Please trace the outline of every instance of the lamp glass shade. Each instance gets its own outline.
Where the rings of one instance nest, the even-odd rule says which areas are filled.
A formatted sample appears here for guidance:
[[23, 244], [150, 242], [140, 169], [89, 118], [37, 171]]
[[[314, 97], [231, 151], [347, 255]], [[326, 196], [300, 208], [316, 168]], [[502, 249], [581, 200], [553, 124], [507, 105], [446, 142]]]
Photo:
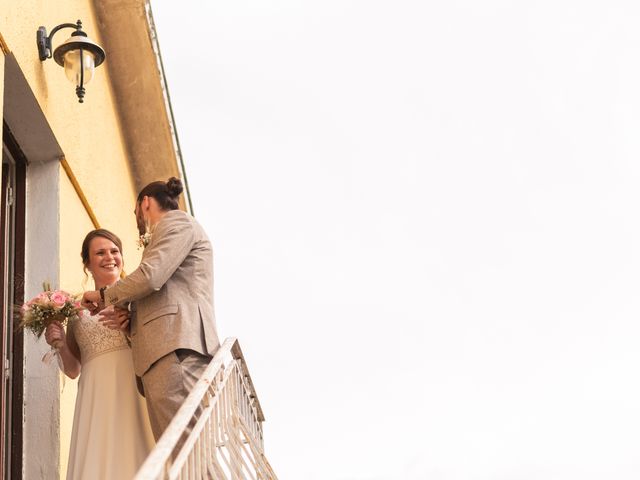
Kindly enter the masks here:
[[[80, 58], [80, 49], [74, 49], [64, 53], [64, 68], [67, 78], [77, 86], [80, 86], [81, 77], [80, 72], [81, 65]], [[95, 59], [94, 54], [82, 48], [83, 60], [83, 68], [84, 72], [83, 85], [89, 84], [93, 76], [95, 68]]]

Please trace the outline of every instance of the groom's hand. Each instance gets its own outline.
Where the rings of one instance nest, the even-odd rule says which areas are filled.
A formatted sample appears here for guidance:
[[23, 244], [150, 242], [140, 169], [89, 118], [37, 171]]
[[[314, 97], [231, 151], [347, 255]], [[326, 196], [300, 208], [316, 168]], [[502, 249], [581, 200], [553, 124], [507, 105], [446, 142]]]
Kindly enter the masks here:
[[83, 307], [87, 308], [92, 315], [94, 315], [104, 308], [104, 305], [101, 304], [101, 297], [99, 291], [88, 291], [84, 292], [81, 303]]
[[101, 311], [99, 321], [105, 326], [111, 329], [127, 332], [129, 324], [131, 311], [130, 313], [128, 309], [119, 307], [114, 307], [113, 309], [107, 308]]

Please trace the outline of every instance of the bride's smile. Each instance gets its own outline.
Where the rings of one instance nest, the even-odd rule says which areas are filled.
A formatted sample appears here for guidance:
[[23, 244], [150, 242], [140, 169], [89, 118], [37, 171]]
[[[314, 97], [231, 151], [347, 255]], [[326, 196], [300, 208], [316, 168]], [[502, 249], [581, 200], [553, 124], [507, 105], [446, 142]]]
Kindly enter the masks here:
[[92, 272], [97, 288], [114, 283], [118, 278], [122, 269], [122, 256], [119, 248], [109, 239], [102, 237], [96, 237], [91, 241], [89, 255], [89, 264], [88, 269]]

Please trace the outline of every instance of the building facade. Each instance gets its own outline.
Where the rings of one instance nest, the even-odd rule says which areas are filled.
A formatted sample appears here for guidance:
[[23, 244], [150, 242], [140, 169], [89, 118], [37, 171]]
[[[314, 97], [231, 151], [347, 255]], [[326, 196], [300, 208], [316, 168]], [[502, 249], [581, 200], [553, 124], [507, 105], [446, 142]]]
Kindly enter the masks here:
[[[133, 212], [137, 190], [149, 182], [174, 176], [185, 178], [149, 3], [145, 0], [0, 0], [0, 99], [3, 143], [0, 219], [0, 248], [2, 303], [0, 354], [2, 369], [0, 422], [3, 434], [0, 444], [0, 478], [53, 479], [65, 476], [76, 383], [68, 379], [63, 384], [57, 366], [41, 362], [49, 347], [42, 339], [14, 330], [14, 307], [41, 291], [44, 280], [76, 294], [93, 285], [83, 272], [80, 256], [81, 242], [88, 231], [99, 226], [113, 231], [123, 239], [125, 271], [134, 269], [140, 260]], [[41, 61], [36, 44], [36, 32], [41, 25], [49, 32], [62, 23], [75, 23], [79, 18], [87, 35], [105, 49], [106, 59], [87, 86], [83, 104], [78, 102], [74, 86], [53, 59]], [[52, 39], [53, 48], [63, 42], [73, 30], [59, 30]], [[191, 212], [187, 187], [183, 208]]]

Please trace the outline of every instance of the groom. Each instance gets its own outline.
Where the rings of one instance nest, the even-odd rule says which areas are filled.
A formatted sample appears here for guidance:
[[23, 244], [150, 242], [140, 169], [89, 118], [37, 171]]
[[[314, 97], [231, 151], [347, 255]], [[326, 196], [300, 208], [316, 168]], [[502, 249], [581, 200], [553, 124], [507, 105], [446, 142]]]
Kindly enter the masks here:
[[152, 430], [157, 441], [210, 361], [220, 344], [216, 330], [213, 303], [213, 256], [211, 244], [204, 230], [193, 217], [178, 209], [178, 197], [183, 189], [181, 181], [172, 177], [168, 182], [153, 182], [141, 190], [136, 203], [135, 214], [142, 241], [145, 247], [139, 267], [125, 278], [110, 287], [86, 292], [83, 297], [83, 305], [95, 313], [109, 305], [123, 306], [134, 301], [136, 313], [132, 319], [130, 330], [135, 374], [142, 378]]

